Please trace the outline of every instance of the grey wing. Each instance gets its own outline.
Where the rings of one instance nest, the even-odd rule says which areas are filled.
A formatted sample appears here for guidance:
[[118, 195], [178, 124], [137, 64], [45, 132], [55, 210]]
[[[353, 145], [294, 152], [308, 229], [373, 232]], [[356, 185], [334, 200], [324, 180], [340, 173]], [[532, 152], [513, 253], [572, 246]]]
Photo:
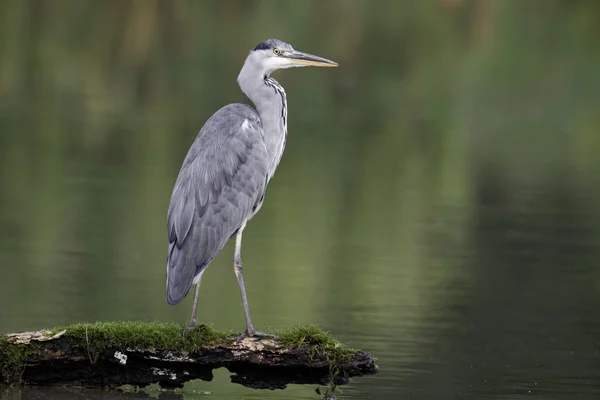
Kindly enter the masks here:
[[262, 137], [262, 128], [258, 116], [254, 110], [245, 105], [233, 104], [222, 108], [209, 119], [199, 133], [185, 159], [173, 191], [167, 218], [169, 245], [167, 261], [167, 303], [176, 305], [187, 295], [195, 279], [221, 250], [229, 239], [254, 212], [263, 200], [267, 179], [267, 153]]

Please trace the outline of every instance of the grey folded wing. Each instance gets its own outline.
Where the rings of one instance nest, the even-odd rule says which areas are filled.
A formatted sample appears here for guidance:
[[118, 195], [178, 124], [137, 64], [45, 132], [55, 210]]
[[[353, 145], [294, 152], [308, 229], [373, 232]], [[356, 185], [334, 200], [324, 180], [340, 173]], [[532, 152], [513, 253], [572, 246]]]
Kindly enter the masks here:
[[268, 157], [263, 140], [262, 128], [258, 116], [254, 110], [247, 106], [233, 103], [216, 112], [203, 126], [188, 153], [179, 174], [172, 195], [167, 218], [169, 245], [167, 260], [167, 303], [178, 304], [188, 293], [196, 276], [200, 274], [236, 232], [262, 203], [268, 179], [267, 171]]

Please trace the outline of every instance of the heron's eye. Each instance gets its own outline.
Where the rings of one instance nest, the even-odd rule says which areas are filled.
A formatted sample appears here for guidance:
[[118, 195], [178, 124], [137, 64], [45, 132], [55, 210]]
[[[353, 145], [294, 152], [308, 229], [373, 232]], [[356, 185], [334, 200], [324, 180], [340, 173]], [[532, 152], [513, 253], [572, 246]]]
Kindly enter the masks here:
[[275, 55], [279, 55], [281, 53], [280, 49], [276, 48], [275, 49], [274, 47], [273, 52]]

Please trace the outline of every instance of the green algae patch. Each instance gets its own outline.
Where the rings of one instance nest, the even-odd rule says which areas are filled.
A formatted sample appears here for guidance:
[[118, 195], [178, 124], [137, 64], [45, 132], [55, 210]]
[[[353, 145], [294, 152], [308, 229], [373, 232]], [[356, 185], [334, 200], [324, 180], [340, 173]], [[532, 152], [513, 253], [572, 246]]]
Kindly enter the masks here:
[[168, 350], [192, 353], [199, 351], [205, 347], [233, 342], [234, 336], [232, 332], [220, 332], [207, 325], [202, 325], [183, 333], [184, 326], [177, 324], [153, 321], [149, 322], [127, 321], [119, 321], [117, 322], [100, 322], [75, 324], [64, 327], [54, 328], [53, 332], [65, 330], [64, 336], [71, 339], [72, 344], [89, 350], [92, 361], [104, 350], [109, 349], [123, 350], [128, 349], [159, 350]]

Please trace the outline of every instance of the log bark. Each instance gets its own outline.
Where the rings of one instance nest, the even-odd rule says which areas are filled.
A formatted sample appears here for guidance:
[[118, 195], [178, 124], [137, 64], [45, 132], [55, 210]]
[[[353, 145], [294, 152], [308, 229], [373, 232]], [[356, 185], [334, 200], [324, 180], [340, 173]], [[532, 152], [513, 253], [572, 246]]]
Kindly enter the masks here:
[[238, 340], [227, 340], [202, 346], [191, 352], [174, 348], [166, 349], [113, 346], [109, 337], [100, 351], [81, 344], [81, 340], [65, 334], [66, 330], [58, 332], [43, 331], [9, 335], [4, 337], [3, 347], [0, 351], [0, 375], [4, 381], [13, 384], [40, 385], [71, 385], [87, 387], [118, 387], [126, 384], [141, 387], [155, 383], [168, 388], [182, 387], [185, 383], [193, 379], [212, 380], [214, 369], [225, 367], [232, 373], [231, 382], [254, 388], [280, 389], [291, 383], [298, 384], [346, 384], [351, 377], [377, 373], [378, 369], [373, 355], [360, 351], [345, 354], [342, 358], [332, 360], [332, 354], [321, 350], [318, 345], [305, 345], [286, 347], [278, 338], [246, 338]]

